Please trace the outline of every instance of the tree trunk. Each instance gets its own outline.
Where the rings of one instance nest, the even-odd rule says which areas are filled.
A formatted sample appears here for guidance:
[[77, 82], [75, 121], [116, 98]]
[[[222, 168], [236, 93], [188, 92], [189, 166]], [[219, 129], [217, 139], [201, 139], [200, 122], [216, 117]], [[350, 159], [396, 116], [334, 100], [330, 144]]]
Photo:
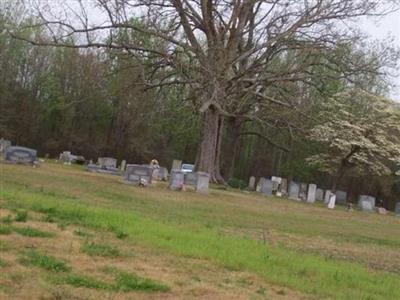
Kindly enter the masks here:
[[222, 122], [222, 118], [218, 111], [214, 107], [210, 106], [204, 113], [203, 118], [202, 131], [200, 147], [200, 153], [198, 161], [197, 168], [200, 171], [206, 172], [210, 174], [210, 181], [217, 183], [225, 183], [220, 173], [219, 166], [220, 139]]
[[223, 176], [226, 180], [234, 176], [235, 164], [238, 153], [240, 138], [240, 134], [242, 125], [242, 121], [237, 118], [230, 118], [226, 124], [226, 140], [225, 144], [223, 148], [222, 172]]

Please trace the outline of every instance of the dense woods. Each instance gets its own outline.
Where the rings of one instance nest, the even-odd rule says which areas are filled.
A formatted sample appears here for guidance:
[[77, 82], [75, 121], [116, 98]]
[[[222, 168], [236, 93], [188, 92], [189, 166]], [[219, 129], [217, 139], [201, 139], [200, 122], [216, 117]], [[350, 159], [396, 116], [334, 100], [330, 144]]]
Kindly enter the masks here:
[[[383, 13], [389, 8], [380, 6], [380, 1], [278, 1], [98, 1], [94, 7], [72, 6], [76, 18], [65, 6], [65, 17], [57, 18], [41, 5], [28, 13], [24, 5], [11, 7], [7, 1], [1, 2], [0, 27], [0, 135], [16, 144], [38, 149], [40, 156], [56, 157], [64, 149], [91, 159], [106, 155], [142, 164], [155, 158], [169, 168], [173, 158], [179, 158], [209, 172], [215, 182], [224, 182], [232, 178], [247, 179], [250, 175], [259, 176], [279, 175], [300, 181], [314, 182], [329, 188], [333, 186], [348, 190], [352, 199], [362, 192], [375, 194], [386, 201], [385, 206], [390, 207], [399, 196], [400, 183], [395, 174], [400, 164], [400, 106], [384, 97], [391, 85], [386, 74], [396, 66], [399, 53], [388, 44], [378, 44], [364, 39], [359, 32], [336, 26], [336, 21], [354, 21], [356, 17]], [[94, 26], [88, 21], [91, 10], [104, 12], [105, 22]], [[347, 149], [357, 149], [350, 156], [346, 156]], [[144, 11], [142, 15], [132, 13], [134, 9]], [[338, 168], [341, 162], [346, 168], [346, 172]], [[372, 122], [381, 125], [367, 127]]]

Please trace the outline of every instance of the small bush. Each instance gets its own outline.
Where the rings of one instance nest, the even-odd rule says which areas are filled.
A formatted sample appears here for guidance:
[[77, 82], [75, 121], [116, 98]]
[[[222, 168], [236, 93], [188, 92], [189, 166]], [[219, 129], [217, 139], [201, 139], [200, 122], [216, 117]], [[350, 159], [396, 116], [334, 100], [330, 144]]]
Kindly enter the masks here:
[[55, 235], [54, 233], [43, 231], [30, 227], [24, 227], [20, 228], [18, 227], [14, 227], [14, 231], [21, 235], [31, 237], [41, 237], [45, 238], [54, 237]]
[[122, 231], [119, 231], [119, 230], [115, 232], [116, 237], [119, 239], [124, 239], [128, 237], [128, 234]]
[[0, 235], [7, 235], [11, 233], [12, 231], [11, 227], [9, 226], [0, 225]]
[[28, 212], [24, 210], [20, 211], [17, 211], [17, 213], [14, 219], [17, 222], [26, 222], [28, 217]]
[[23, 257], [20, 260], [20, 262], [27, 265], [31, 265], [45, 269], [49, 271], [58, 272], [67, 272], [71, 270], [71, 269], [65, 262], [54, 257], [49, 255], [46, 255], [34, 250], [28, 250], [23, 253]]
[[112, 246], [107, 245], [103, 244], [96, 244], [92, 242], [88, 243], [84, 243], [86, 244], [82, 245], [81, 250], [85, 253], [91, 256], [100, 256], [115, 257], [120, 256], [120, 253], [118, 249]]
[[244, 189], [247, 187], [247, 183], [244, 181], [240, 179], [236, 178], [230, 178], [228, 181], [228, 185], [233, 188]]

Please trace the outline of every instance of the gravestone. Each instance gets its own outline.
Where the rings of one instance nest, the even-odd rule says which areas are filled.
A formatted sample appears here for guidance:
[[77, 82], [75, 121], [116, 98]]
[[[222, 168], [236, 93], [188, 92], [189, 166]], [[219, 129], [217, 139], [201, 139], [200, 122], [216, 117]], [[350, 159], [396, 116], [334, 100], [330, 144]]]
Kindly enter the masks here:
[[171, 173], [169, 185], [169, 188], [173, 190], [182, 190], [184, 187], [184, 174], [182, 171], [178, 170], [173, 170]]
[[289, 198], [292, 199], [296, 200], [300, 200], [299, 197], [299, 184], [293, 181], [291, 181], [289, 185]]
[[317, 186], [314, 184], [310, 184], [308, 185], [307, 202], [310, 203], [314, 203], [316, 199], [316, 192]]
[[11, 141], [3, 139], [2, 137], [0, 140], [0, 154], [5, 154], [7, 148], [11, 146]]
[[123, 172], [125, 172], [126, 166], [126, 160], [122, 160], [120, 166], [120, 170]]
[[256, 189], [257, 192], [261, 192], [261, 187], [266, 179], [267, 178], [261, 177], [258, 182]]
[[330, 190], [326, 190], [324, 197], [324, 203], [327, 204], [328, 204], [330, 195], [331, 195], [331, 191]]
[[253, 176], [252, 175], [249, 179], [249, 182], [248, 189], [253, 191], [254, 189], [255, 191], [255, 186], [256, 178]]
[[282, 178], [281, 177], [273, 176], [271, 178], [272, 184], [272, 188], [273, 194], [277, 194], [278, 193], [280, 189], [280, 185], [282, 181]]
[[400, 202], [397, 202], [395, 206], [395, 212], [396, 216], [400, 217]]
[[265, 179], [262, 184], [261, 187], [261, 193], [265, 195], [272, 195], [273, 193], [273, 182], [271, 180], [267, 179]]
[[159, 180], [166, 181], [167, 181], [168, 177], [168, 172], [167, 168], [163, 167], [160, 167], [158, 172]]
[[344, 191], [339, 190], [337, 191], [336, 192], [336, 202], [342, 204], [346, 204], [347, 202], [347, 193]]
[[336, 194], [335, 194], [330, 191], [329, 192], [328, 197], [328, 201], [327, 205], [328, 209], [333, 209], [335, 208], [336, 200]]
[[210, 177], [208, 173], [204, 172], [197, 172], [196, 177], [196, 192], [201, 193], [208, 193], [209, 187], [209, 183]]
[[359, 198], [358, 204], [361, 210], [364, 211], [369, 212], [373, 212], [375, 207], [375, 197], [374, 197], [367, 195], [360, 195]]
[[5, 154], [5, 161], [10, 163], [21, 164], [36, 164], [37, 162], [37, 152], [36, 150], [24, 147], [14, 146], [9, 146], [11, 147], [7, 147]]
[[153, 170], [152, 176], [152, 180], [156, 181], [160, 180], [159, 177], [159, 168], [155, 168], [151, 166], [151, 167]]
[[150, 166], [146, 165], [128, 164], [126, 167], [126, 171], [124, 179], [125, 184], [126, 183], [138, 185], [143, 185], [145, 186], [151, 184], [152, 180], [152, 176], [153, 170]]
[[286, 197], [288, 194], [288, 187], [287, 180], [286, 178], [282, 178], [281, 184], [280, 186], [280, 190], [281, 196]]
[[184, 184], [187, 185], [196, 186], [197, 184], [197, 173], [193, 172], [189, 172], [191, 173], [185, 173], [184, 176]]
[[182, 164], [182, 160], [175, 160], [177, 159], [173, 160], [171, 171], [171, 174], [173, 170], [181, 170]]
[[102, 168], [109, 169], [116, 169], [117, 167], [117, 159], [109, 157], [99, 157], [98, 160], [97, 164], [101, 166]]
[[307, 187], [308, 187], [307, 183], [300, 183], [299, 192], [299, 197], [302, 201], [306, 201], [307, 197]]
[[316, 200], [319, 201], [324, 201], [324, 190], [319, 188], [317, 188], [316, 191]]

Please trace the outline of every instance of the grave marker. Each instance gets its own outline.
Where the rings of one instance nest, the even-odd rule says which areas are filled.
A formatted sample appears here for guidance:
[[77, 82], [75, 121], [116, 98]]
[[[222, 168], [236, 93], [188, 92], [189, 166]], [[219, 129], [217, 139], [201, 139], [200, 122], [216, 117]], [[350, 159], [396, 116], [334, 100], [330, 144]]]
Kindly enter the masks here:
[[173, 170], [181, 170], [182, 164], [182, 160], [178, 160], [174, 159], [172, 165], [171, 172], [171, 174]]
[[374, 197], [367, 195], [360, 195], [359, 198], [358, 204], [361, 210], [364, 211], [369, 212], [373, 212], [375, 207], [375, 197]]
[[347, 193], [344, 191], [339, 190], [337, 191], [336, 192], [336, 199], [337, 203], [344, 204], [348, 203], [347, 202]]
[[204, 172], [197, 172], [196, 177], [196, 192], [201, 193], [208, 193], [209, 187], [209, 183], [210, 177], [208, 173]]
[[314, 203], [316, 199], [316, 191], [317, 187], [316, 184], [310, 184], [308, 185], [307, 202], [310, 203]]
[[293, 181], [291, 181], [289, 185], [289, 198], [292, 199], [300, 201], [299, 200], [299, 184]]
[[10, 163], [21, 164], [36, 164], [37, 162], [37, 152], [36, 150], [24, 147], [14, 146], [9, 146], [11, 147], [7, 147], [5, 154], [5, 161]]
[[182, 171], [178, 170], [173, 170], [171, 173], [169, 185], [169, 188], [173, 190], [182, 190], [184, 187], [184, 174]]
[[248, 188], [250, 190], [255, 190], [255, 186], [256, 178], [253, 176], [252, 175], [249, 179], [249, 183]]
[[308, 187], [307, 183], [300, 183], [299, 192], [299, 197], [302, 201], [306, 201], [307, 197], [307, 187]]
[[127, 164], [126, 160], [122, 160], [120, 166], [120, 170], [123, 172], [125, 172], [126, 166], [126, 162]]
[[281, 184], [280, 187], [280, 192], [283, 197], [286, 197], [288, 194], [288, 185], [287, 180], [286, 178], [282, 178]]
[[397, 202], [395, 206], [395, 212], [396, 216], [400, 217], [400, 202]]
[[261, 177], [258, 182], [256, 189], [257, 192], [261, 192], [261, 187], [266, 179], [267, 178]]
[[144, 185], [144, 186], [148, 185], [152, 183], [152, 176], [153, 170], [150, 166], [146, 165], [128, 164], [126, 167], [126, 171], [124, 179], [125, 184], [126, 183], [140, 185]]
[[317, 188], [316, 191], [316, 200], [319, 201], [324, 201], [324, 190], [319, 188]]
[[273, 193], [273, 182], [271, 180], [267, 179], [265, 179], [262, 184], [261, 187], [261, 193], [265, 195], [272, 195]]

